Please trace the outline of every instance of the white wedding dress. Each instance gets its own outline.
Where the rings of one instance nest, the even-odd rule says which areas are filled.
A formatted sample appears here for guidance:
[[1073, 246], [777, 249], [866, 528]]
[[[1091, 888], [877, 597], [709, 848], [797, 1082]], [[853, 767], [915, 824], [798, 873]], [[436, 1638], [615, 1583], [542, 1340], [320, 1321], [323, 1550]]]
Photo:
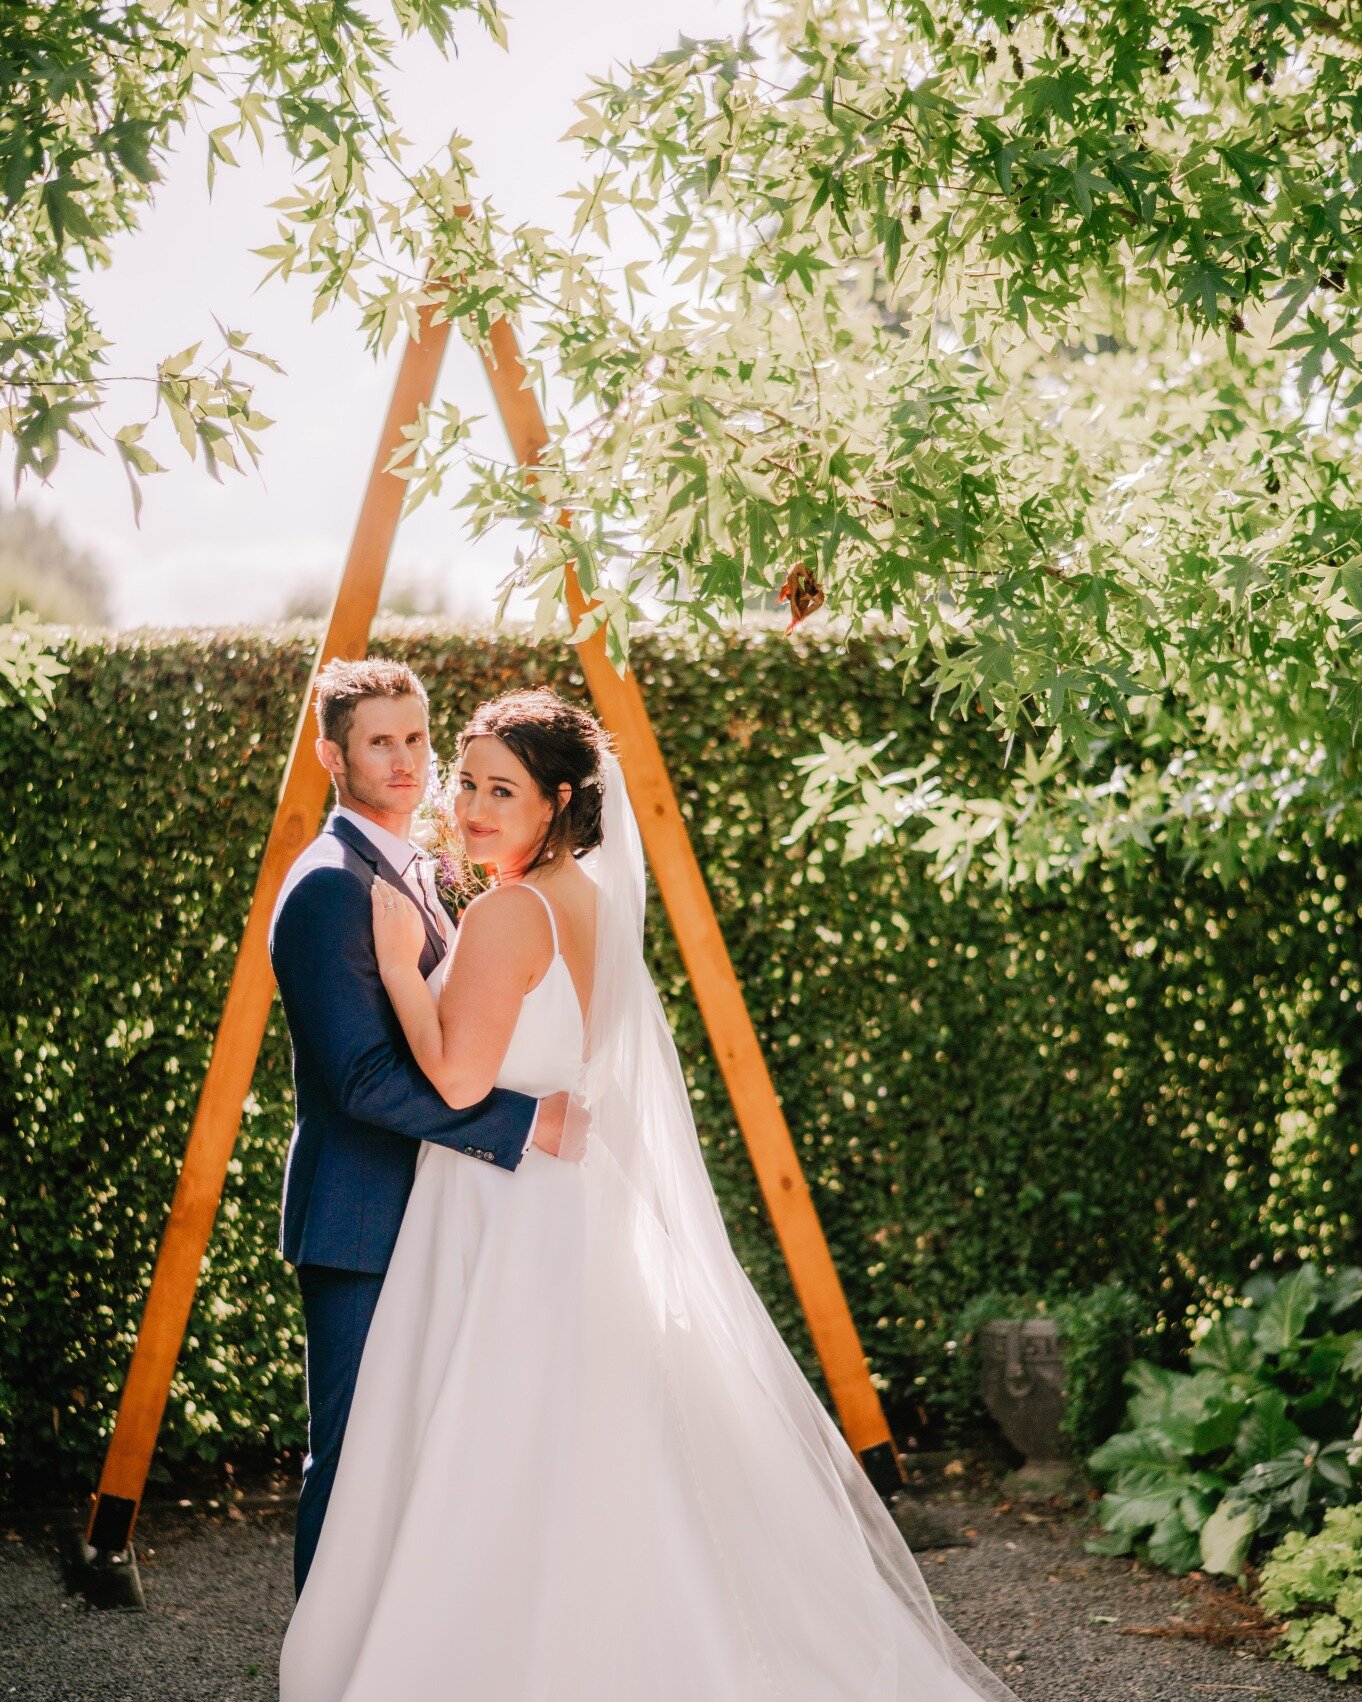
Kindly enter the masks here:
[[[514, 1174], [433, 1146], [423, 1147], [408, 1208], [367, 1342], [326, 1521], [281, 1653], [281, 1702], [969, 1702], [1012, 1696], [942, 1626], [907, 1550], [733, 1263], [716, 1277], [705, 1269], [705, 1221], [684, 1236], [665, 1170], [639, 1175], [602, 1099], [584, 1161], [558, 1161], [532, 1146]], [[497, 1082], [539, 1097], [582, 1082], [585, 1024], [555, 930], [552, 964], [525, 1000]]]

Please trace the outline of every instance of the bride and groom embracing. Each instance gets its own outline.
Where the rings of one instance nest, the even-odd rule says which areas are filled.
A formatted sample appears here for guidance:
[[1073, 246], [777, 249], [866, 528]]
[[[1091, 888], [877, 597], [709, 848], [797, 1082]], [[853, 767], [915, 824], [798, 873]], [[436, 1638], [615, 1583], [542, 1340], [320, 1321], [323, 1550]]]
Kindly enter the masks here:
[[593, 717], [544, 689], [515, 691], [480, 706], [461, 734], [451, 778], [465, 874], [477, 864], [487, 884], [454, 930], [408, 832], [431, 768], [426, 693], [406, 666], [375, 660], [331, 663], [317, 678], [318, 753], [335, 780], [339, 806], [291, 872], [272, 921], [271, 952], [293, 1040], [297, 1119], [284, 1185], [282, 1253], [297, 1268], [306, 1326], [309, 1434], [294, 1553], [298, 1600], [281, 1653], [280, 1702], [999, 1702], [1012, 1696], [944, 1626], [898, 1530], [780, 1338], [732, 1251], [705, 1168], [676, 1051], [643, 954], [645, 862], [619, 767]]

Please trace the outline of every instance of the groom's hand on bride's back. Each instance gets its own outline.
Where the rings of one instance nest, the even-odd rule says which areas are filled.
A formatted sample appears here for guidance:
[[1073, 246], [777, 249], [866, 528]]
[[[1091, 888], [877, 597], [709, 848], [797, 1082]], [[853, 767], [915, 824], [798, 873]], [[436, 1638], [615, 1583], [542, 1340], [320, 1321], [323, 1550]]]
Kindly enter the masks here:
[[590, 1127], [590, 1117], [586, 1106], [565, 1092], [560, 1092], [540, 1101], [534, 1128], [532, 1144], [551, 1156], [576, 1162], [584, 1156]]

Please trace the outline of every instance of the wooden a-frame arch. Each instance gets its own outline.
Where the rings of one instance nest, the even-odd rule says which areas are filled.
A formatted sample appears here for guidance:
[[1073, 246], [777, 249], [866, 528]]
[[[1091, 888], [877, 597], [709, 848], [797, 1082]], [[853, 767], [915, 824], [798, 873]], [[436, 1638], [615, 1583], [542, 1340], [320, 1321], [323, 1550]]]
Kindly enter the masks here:
[[[106, 1579], [92, 1598], [140, 1602], [131, 1536], [275, 990], [266, 942], [270, 915], [290, 864], [320, 826], [330, 780], [314, 756], [311, 720], [312, 681], [326, 660], [365, 654], [406, 489], [389, 467], [420, 407], [432, 401], [450, 326], [428, 306], [405, 350], [340, 584], [300, 710], [280, 794], [149, 1290], [85, 1538], [86, 1576]], [[614, 737], [649, 859], [845, 1434], [873, 1479], [886, 1490], [901, 1480], [899, 1458], [685, 826], [637, 681], [630, 670], [621, 677], [607, 659], [603, 627], [578, 649], [600, 719]], [[542, 414], [526, 377], [513, 327], [505, 319], [495, 324], [483, 361], [517, 462], [534, 467], [548, 438]], [[574, 622], [587, 607], [571, 567], [566, 590]], [[121, 1572], [126, 1587], [106, 1584]]]

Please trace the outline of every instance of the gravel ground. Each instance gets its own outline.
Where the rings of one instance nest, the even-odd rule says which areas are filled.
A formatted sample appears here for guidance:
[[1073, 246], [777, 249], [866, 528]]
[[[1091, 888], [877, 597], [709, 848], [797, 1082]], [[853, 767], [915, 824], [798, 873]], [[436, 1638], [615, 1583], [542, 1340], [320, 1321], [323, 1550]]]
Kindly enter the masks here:
[[1245, 1598], [1230, 1583], [1199, 1578], [1179, 1580], [1126, 1560], [1095, 1557], [1083, 1551], [1091, 1520], [1067, 1512], [1024, 1512], [979, 1504], [948, 1509], [969, 1536], [967, 1546], [919, 1554], [920, 1565], [941, 1611], [966, 1643], [1027, 1702], [1291, 1702], [1339, 1702], [1357, 1690], [1288, 1666], [1267, 1654], [1273, 1638]]
[[[925, 1503], [961, 1536], [963, 1545], [919, 1554], [942, 1613], [1026, 1702], [1316, 1702], [1354, 1693], [1266, 1658], [1263, 1630], [1233, 1588], [1204, 1581], [1177, 1581], [1138, 1566], [1084, 1554], [1084, 1520], [1061, 1510], [1024, 1511], [959, 1494]], [[27, 1702], [264, 1702], [276, 1696], [277, 1653], [292, 1604], [290, 1576], [292, 1492], [279, 1480], [241, 1494], [233, 1505], [148, 1503], [139, 1526], [146, 1613], [92, 1611], [64, 1592], [58, 1561], [61, 1539], [75, 1522], [64, 1514], [13, 1516], [0, 1552], [0, 1696]]]

